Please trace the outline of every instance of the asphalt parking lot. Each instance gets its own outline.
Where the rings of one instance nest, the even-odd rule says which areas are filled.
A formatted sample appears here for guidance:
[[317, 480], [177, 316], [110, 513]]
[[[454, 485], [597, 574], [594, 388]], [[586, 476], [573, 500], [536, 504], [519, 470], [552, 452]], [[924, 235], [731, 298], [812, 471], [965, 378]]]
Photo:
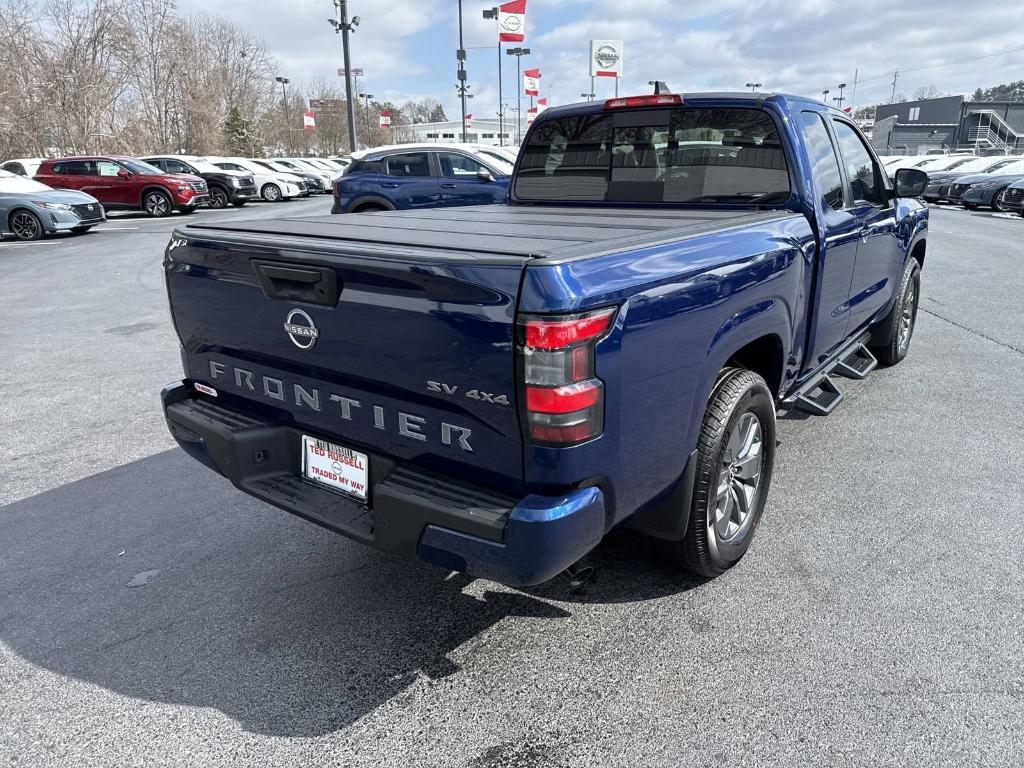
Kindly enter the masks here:
[[[118, 216], [88, 236], [0, 246], [0, 764], [32, 766], [455, 766], [473, 768], [564, 766], [1016, 766], [1024, 763], [1024, 401], [1024, 219], [936, 208], [923, 277], [922, 303], [914, 345], [904, 364], [843, 385], [848, 400], [829, 418], [785, 418], [772, 493], [756, 542], [738, 568], [704, 584], [678, 576], [638, 536], [615, 534], [595, 554], [597, 579], [578, 595], [562, 580], [523, 592], [381, 555], [246, 497], [174, 448], [162, 421], [157, 393], [180, 375], [177, 345], [167, 311], [159, 262], [170, 231], [180, 221]], [[200, 218], [319, 214], [329, 210], [329, 197], [195, 215]]]

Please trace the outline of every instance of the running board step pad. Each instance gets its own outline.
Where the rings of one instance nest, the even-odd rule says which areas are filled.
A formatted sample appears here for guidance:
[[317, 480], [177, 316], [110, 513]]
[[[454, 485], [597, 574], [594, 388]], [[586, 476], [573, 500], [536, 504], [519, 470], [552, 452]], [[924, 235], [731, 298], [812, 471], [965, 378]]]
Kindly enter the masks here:
[[878, 366], [877, 360], [865, 345], [860, 344], [853, 349], [850, 354], [836, 364], [833, 372], [847, 378], [858, 380], [863, 379]]
[[793, 404], [795, 408], [814, 415], [828, 415], [843, 401], [844, 396], [829, 376], [825, 375], [814, 388], [798, 396]]

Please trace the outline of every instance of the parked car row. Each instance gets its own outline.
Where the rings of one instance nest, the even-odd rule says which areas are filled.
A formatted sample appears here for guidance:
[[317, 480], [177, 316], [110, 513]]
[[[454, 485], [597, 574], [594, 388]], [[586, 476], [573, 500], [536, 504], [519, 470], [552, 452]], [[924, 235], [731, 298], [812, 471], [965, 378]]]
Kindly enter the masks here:
[[345, 163], [309, 158], [242, 158], [165, 154], [136, 158], [124, 156], [84, 156], [53, 158], [19, 158], [0, 163], [0, 236], [32, 241], [61, 230], [80, 234], [105, 221], [107, 210], [138, 210], [157, 218], [176, 211], [187, 214], [202, 206], [218, 209], [243, 206], [253, 200], [278, 202], [315, 193], [328, 194], [345, 169]]
[[885, 162], [886, 171], [892, 174], [900, 168], [917, 168], [926, 172], [929, 178], [929, 183], [922, 197], [926, 202], [958, 204], [968, 209], [987, 207], [998, 212], [1018, 212], [1024, 214], [1024, 156], [976, 156], [969, 153], [939, 156], [888, 158]]

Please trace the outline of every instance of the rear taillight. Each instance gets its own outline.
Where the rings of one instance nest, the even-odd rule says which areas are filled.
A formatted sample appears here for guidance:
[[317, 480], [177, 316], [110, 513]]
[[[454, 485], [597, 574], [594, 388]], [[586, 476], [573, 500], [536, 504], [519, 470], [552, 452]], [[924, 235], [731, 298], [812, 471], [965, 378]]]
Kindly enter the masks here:
[[579, 314], [554, 316], [522, 316], [519, 321], [521, 366], [524, 388], [523, 404], [528, 442], [562, 447], [580, 443], [600, 435], [603, 429], [603, 384], [595, 375], [595, 347], [610, 329], [616, 313], [616, 308], [606, 308]]

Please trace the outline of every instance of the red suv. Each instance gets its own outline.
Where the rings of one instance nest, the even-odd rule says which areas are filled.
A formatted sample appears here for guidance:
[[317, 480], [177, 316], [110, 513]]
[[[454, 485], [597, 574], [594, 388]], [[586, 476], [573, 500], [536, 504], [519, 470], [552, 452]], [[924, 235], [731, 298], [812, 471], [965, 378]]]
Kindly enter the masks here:
[[170, 174], [141, 161], [128, 157], [112, 156], [108, 157], [76, 157], [47, 160], [43, 162], [34, 178], [38, 181], [56, 189], [71, 189], [88, 193], [100, 201], [107, 210], [127, 209], [141, 210], [153, 217], [168, 216], [175, 208], [183, 213], [191, 213], [198, 205], [207, 203], [209, 199], [207, 183], [200, 177], [182, 174]]

